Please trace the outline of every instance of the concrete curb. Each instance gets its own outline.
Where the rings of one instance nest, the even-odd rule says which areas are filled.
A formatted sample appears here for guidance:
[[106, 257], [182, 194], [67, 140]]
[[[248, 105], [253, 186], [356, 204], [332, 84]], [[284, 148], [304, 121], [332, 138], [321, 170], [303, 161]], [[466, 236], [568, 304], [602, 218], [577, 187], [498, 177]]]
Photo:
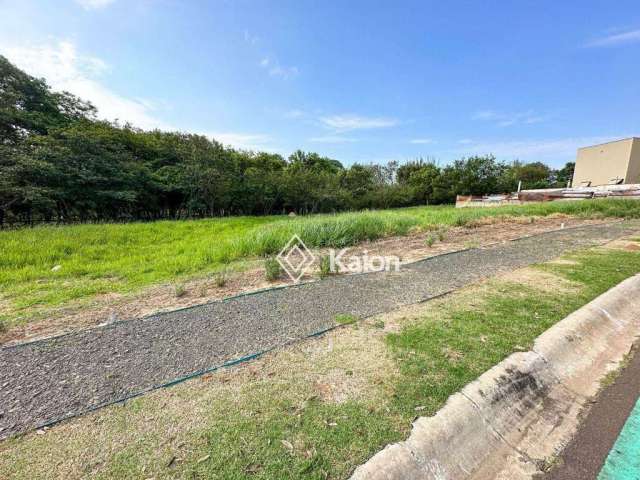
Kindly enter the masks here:
[[541, 471], [548, 461], [566, 445], [577, 429], [579, 413], [599, 389], [600, 381], [615, 368], [629, 351], [640, 332], [640, 274], [622, 282], [564, 319], [537, 338], [531, 351], [513, 354], [448, 399], [444, 407], [432, 417], [420, 417], [414, 423], [408, 440], [388, 446], [355, 470], [351, 480], [431, 479], [435, 480], [486, 479], [512, 480], [530, 478]]

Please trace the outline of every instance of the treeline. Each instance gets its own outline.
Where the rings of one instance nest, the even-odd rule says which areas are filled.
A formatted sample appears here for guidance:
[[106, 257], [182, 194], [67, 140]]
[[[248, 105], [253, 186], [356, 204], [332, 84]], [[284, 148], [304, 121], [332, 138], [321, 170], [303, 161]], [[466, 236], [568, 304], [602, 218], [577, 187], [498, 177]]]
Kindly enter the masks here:
[[456, 194], [477, 194], [513, 191], [521, 180], [525, 189], [565, 184], [572, 174], [572, 163], [557, 172], [541, 163], [501, 163], [491, 156], [462, 159], [444, 167], [420, 160], [400, 165], [395, 161], [384, 165], [356, 165], [346, 168], [338, 161], [312, 153], [297, 151], [286, 159], [277, 154], [235, 150], [203, 136], [176, 132], [145, 131], [129, 126], [96, 120], [96, 110], [91, 104], [65, 92], [53, 92], [43, 80], [30, 77], [0, 55], [0, 224], [32, 224], [37, 222], [116, 221], [236, 215], [260, 215], [292, 212], [311, 213], [453, 202]]

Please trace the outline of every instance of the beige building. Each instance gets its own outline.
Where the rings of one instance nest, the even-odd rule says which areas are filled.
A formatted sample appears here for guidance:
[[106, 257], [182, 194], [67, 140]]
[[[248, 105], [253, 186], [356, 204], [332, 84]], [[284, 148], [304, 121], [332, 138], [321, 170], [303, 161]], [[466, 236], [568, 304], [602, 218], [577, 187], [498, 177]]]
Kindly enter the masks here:
[[572, 187], [620, 184], [640, 184], [640, 138], [634, 137], [578, 149], [575, 169], [572, 183]]

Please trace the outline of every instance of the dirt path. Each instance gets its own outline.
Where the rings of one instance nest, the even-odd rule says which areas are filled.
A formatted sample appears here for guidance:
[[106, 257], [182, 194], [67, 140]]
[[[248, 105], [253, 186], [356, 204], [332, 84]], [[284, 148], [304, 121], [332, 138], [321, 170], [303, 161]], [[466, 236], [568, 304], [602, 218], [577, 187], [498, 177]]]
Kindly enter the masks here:
[[400, 271], [336, 277], [317, 282], [232, 298], [191, 308], [113, 324], [42, 341], [0, 349], [0, 438], [5, 437], [105, 405], [203, 371], [295, 341], [334, 326], [336, 314], [347, 314], [365, 317], [429, 299], [483, 278], [530, 264], [550, 260], [568, 250], [595, 245], [638, 231], [640, 224], [633, 222], [619, 222], [605, 225], [594, 225], [546, 233], [485, 248], [477, 248], [434, 257], [404, 266]]

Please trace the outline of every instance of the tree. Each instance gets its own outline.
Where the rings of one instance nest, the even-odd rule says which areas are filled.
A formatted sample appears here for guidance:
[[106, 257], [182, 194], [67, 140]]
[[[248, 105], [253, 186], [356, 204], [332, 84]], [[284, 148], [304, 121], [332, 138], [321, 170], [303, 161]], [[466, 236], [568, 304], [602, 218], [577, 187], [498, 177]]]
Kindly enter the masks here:
[[575, 168], [575, 162], [567, 162], [563, 168], [554, 172], [555, 180], [554, 184], [558, 187], [565, 187], [573, 180], [573, 176]]
[[489, 156], [464, 157], [441, 169], [434, 162], [421, 159], [400, 165], [395, 160], [385, 164], [353, 165], [347, 169], [338, 161], [313, 152], [295, 151], [287, 160], [277, 154], [232, 149], [204, 136], [180, 132], [144, 131], [133, 126], [97, 120], [93, 105], [65, 92], [53, 92], [44, 80], [31, 77], [0, 56], [0, 227], [7, 223], [61, 222], [201, 217], [221, 215], [258, 215], [294, 211], [300, 213], [332, 212], [353, 209], [399, 207], [419, 204], [453, 202], [457, 194], [483, 194], [515, 190], [520, 179], [527, 188], [563, 183], [572, 176], [573, 164], [567, 164], [562, 170], [552, 171], [541, 162], [504, 164]]
[[27, 135], [38, 134], [44, 135], [48, 133], [50, 129], [57, 128], [67, 125], [74, 121], [94, 117], [96, 110], [90, 103], [81, 100], [67, 92], [53, 93], [44, 80], [35, 78], [22, 71], [9, 62], [4, 56], [0, 55], [0, 144], [16, 144]]

